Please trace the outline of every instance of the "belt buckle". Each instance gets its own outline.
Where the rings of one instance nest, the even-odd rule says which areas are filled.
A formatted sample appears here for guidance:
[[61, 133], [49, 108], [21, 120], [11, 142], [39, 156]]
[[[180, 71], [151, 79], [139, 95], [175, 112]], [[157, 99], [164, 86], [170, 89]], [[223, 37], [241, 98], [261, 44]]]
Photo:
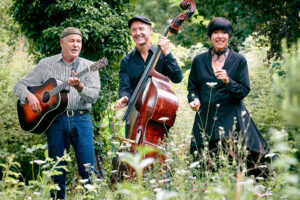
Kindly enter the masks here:
[[68, 117], [73, 117], [74, 115], [74, 111], [72, 110], [67, 110], [66, 114], [67, 114]]

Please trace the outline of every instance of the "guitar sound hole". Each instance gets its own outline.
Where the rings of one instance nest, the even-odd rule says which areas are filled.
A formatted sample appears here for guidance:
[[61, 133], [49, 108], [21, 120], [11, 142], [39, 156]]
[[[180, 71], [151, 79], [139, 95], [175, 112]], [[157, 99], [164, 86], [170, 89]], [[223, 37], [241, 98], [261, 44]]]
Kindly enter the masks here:
[[43, 95], [42, 100], [43, 103], [45, 103], [49, 101], [50, 97], [50, 96], [49, 92], [45, 92]]

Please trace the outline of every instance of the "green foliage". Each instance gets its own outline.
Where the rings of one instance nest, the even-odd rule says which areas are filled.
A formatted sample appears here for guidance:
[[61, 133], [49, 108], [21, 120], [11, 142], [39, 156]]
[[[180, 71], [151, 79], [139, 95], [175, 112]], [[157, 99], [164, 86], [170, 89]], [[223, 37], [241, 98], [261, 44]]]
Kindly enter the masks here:
[[279, 199], [285, 197], [285, 198], [294, 200], [299, 199], [299, 195], [300, 189], [299, 185], [300, 183], [300, 177], [299, 175], [300, 165], [299, 161], [293, 151], [294, 151], [289, 144], [288, 138], [288, 134], [283, 130], [282, 131], [272, 130], [272, 135], [271, 140], [273, 144], [272, 152], [270, 156], [276, 155], [277, 157], [272, 164], [272, 168], [274, 169], [274, 173], [276, 173], [276, 178], [273, 183], [272, 187], [274, 187], [273, 192], [274, 190], [274, 199]]
[[[9, 12], [9, 9], [13, 2], [12, 0], [2, 0], [0, 3], [0, 11], [1, 9], [0, 16], [0, 42], [8, 44], [8, 45], [13, 47], [18, 41], [18, 37], [20, 36], [20, 29], [17, 23], [16, 24]], [[1, 60], [5, 58], [4, 57], [0, 56]], [[1, 47], [0, 52], [4, 50]]]
[[260, 45], [266, 46], [270, 46], [267, 57], [269, 60], [273, 58], [277, 59], [282, 57], [282, 42], [284, 38], [289, 49], [293, 43], [296, 43], [299, 36], [300, 31], [299, 10], [299, 0], [274, 0], [268, 1], [260, 0], [256, 1], [248, 0], [242, 0], [243, 9], [247, 11], [249, 18], [248, 24], [252, 24], [252, 31], [257, 31], [258, 35], [263, 35], [267, 39], [261, 41]]
[[300, 71], [299, 67], [300, 59], [300, 40], [298, 40], [298, 44], [293, 47], [293, 51], [290, 54], [285, 51], [284, 58], [285, 58], [283, 66], [284, 65], [287, 70], [287, 74], [286, 74], [284, 83], [283, 84], [286, 89], [284, 91], [284, 96], [282, 104], [282, 108], [283, 110], [284, 116], [288, 121], [290, 123], [298, 127], [300, 127], [300, 85], [294, 83], [299, 83], [300, 81], [300, 76], [299, 78]]
[[[244, 0], [240, 1], [236, 0], [207, 0], [203, 1], [195, 1], [197, 10], [191, 21], [187, 21], [181, 29], [181, 33], [176, 36], [175, 44], [180, 44], [186, 47], [189, 47], [199, 42], [203, 43], [206, 48], [211, 45], [207, 36], [206, 35], [206, 27], [212, 18], [220, 16], [228, 19], [233, 23], [234, 35], [230, 42], [231, 46], [237, 51], [243, 46], [243, 43], [249, 35], [256, 33], [256, 37], [263, 36], [267, 39], [260, 40], [259, 44], [263, 46], [268, 46], [272, 47], [268, 51], [268, 59], [274, 58], [277, 59], [281, 57], [281, 50], [282, 39], [285, 39], [289, 48], [291, 44], [296, 42], [299, 35], [299, 4], [298, 0], [273, 0], [269, 1], [259, 0], [260, 1]], [[162, 27], [166, 27], [177, 14], [183, 12], [178, 7], [181, 0], [143, 0], [134, 2], [139, 13], [147, 15], [155, 23], [155, 27], [161, 32], [163, 30]]]

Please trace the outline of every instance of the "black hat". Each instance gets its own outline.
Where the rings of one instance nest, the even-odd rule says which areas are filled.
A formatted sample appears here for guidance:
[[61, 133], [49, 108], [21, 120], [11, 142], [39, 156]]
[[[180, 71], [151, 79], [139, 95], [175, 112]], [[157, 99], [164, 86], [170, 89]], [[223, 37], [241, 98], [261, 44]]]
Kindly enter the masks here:
[[140, 21], [151, 26], [152, 25], [150, 20], [148, 20], [150, 19], [144, 16], [135, 16], [131, 18], [128, 22], [128, 27], [131, 28], [132, 23], [135, 21]]

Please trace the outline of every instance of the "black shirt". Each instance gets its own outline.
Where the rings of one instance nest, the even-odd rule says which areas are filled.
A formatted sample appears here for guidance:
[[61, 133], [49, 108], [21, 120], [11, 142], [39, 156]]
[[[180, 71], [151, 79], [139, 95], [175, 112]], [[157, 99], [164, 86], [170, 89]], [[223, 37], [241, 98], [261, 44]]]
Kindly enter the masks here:
[[[127, 96], [129, 100], [136, 87], [146, 67], [150, 61], [152, 56], [157, 48], [152, 43], [145, 63], [140, 53], [136, 48], [122, 59], [120, 64], [119, 75], [119, 98]], [[176, 60], [170, 52], [166, 57], [162, 52], [155, 67], [155, 70], [170, 78], [171, 82], [177, 83], [181, 82], [182, 78], [182, 73], [180, 68]]]
[[[199, 98], [201, 104], [200, 109], [196, 114], [193, 129], [193, 133], [195, 140], [191, 142], [191, 146], [203, 146], [203, 139], [208, 141], [217, 140], [224, 137], [235, 136], [239, 136], [240, 132], [242, 135], [244, 144], [246, 144], [249, 149], [256, 152], [266, 153], [269, 149], [268, 145], [255, 125], [251, 118], [242, 101], [247, 96], [250, 91], [250, 86], [247, 63], [246, 59], [241, 55], [235, 52], [231, 48], [223, 67], [226, 71], [229, 77], [229, 83], [225, 84], [216, 78], [211, 64], [212, 60], [211, 50], [196, 56], [193, 61], [188, 81], [188, 101], [190, 102], [194, 100], [194, 98]], [[221, 132], [225, 135], [220, 135]]]

